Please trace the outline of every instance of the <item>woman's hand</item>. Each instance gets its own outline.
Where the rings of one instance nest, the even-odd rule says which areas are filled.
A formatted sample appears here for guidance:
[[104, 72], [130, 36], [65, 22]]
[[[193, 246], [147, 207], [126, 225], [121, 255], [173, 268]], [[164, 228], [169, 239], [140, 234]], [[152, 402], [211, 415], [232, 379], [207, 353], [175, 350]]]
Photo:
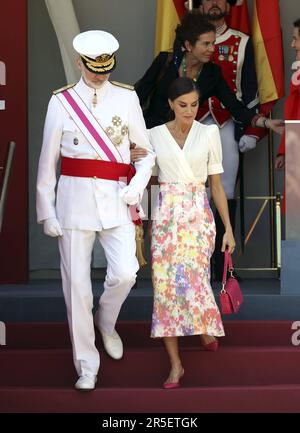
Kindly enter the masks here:
[[283, 134], [285, 127], [284, 129], [285, 124], [284, 120], [280, 119], [270, 119], [263, 116], [261, 116], [257, 118], [255, 125], [257, 127], [263, 128], [267, 128], [281, 135]]
[[225, 233], [223, 237], [222, 249], [220, 250], [224, 253], [227, 248], [229, 250], [227, 251], [231, 254], [233, 253], [236, 245], [234, 237], [232, 231], [231, 227], [230, 229], [225, 230]]
[[284, 131], [284, 126], [285, 124], [283, 120], [279, 119], [267, 119], [266, 126], [270, 129], [274, 131], [274, 132], [279, 134], [282, 135]]
[[276, 157], [275, 164], [275, 169], [278, 170], [283, 170], [285, 166], [285, 155], [279, 155]]
[[135, 143], [131, 143], [130, 146], [130, 158], [131, 162], [137, 162], [144, 158], [148, 154], [147, 149], [139, 147], [138, 146], [137, 148]]

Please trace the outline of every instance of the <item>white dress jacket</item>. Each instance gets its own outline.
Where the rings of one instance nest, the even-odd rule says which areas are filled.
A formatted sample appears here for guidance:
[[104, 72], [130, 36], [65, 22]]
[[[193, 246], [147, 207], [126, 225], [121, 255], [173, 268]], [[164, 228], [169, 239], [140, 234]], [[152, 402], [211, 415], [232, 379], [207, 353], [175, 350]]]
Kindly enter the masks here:
[[[55, 95], [53, 95], [49, 103], [44, 129], [43, 143], [39, 163], [37, 185], [37, 219], [39, 224], [48, 218], [57, 217], [62, 228], [69, 229], [92, 230], [96, 231], [129, 223], [131, 220], [127, 205], [120, 196], [120, 191], [126, 183], [101, 179], [60, 176], [57, 187], [57, 193], [55, 192], [58, 170], [58, 164], [60, 156], [71, 158], [92, 159], [101, 159], [97, 153], [81, 132]], [[135, 92], [106, 82], [101, 88], [96, 90], [97, 96], [97, 106], [93, 107], [92, 102], [95, 91], [84, 83], [82, 79], [73, 87], [89, 108], [94, 116], [115, 143], [124, 163], [130, 163], [130, 141], [148, 150], [148, 155], [135, 165], [137, 173], [131, 182], [138, 186], [141, 195], [148, 182], [155, 160], [155, 155], [149, 140], [138, 98]]]

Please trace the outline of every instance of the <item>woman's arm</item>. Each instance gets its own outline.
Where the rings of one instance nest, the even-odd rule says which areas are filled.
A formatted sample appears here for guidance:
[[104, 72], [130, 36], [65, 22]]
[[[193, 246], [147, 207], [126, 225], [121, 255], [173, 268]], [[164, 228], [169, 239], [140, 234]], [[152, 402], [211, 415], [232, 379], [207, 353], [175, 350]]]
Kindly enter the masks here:
[[245, 106], [242, 102], [237, 99], [236, 95], [232, 92], [227, 83], [222, 73], [221, 68], [215, 65], [214, 72], [216, 80], [216, 88], [215, 94], [231, 114], [236, 123], [242, 123], [245, 127], [250, 125], [253, 127], [270, 129], [275, 132], [281, 135], [284, 131], [284, 123], [282, 119], [269, 119], [264, 116], [256, 114], [254, 109], [250, 109]]
[[156, 86], [158, 77], [168, 58], [168, 52], [160, 52], [151, 65], [145, 73], [143, 77], [134, 85], [135, 89], [140, 101], [142, 108], [148, 97]]
[[219, 213], [225, 228], [225, 233], [223, 237], [222, 252], [227, 248], [230, 254], [232, 254], [235, 248], [235, 242], [230, 221], [227, 200], [221, 180], [220, 173], [215, 175], [210, 175], [208, 178], [212, 196], [214, 202], [217, 209]]

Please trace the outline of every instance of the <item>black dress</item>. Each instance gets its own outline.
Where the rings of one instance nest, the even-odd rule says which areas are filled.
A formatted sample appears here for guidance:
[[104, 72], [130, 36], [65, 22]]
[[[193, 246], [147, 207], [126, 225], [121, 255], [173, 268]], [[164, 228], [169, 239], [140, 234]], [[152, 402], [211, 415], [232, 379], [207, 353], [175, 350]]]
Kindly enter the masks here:
[[[151, 128], [165, 123], [172, 118], [167, 96], [168, 88], [172, 81], [179, 77], [179, 62], [173, 59], [168, 63], [168, 52], [161, 52], [155, 59], [150, 67], [142, 78], [136, 85], [135, 89], [139, 97], [142, 107], [151, 93], [151, 98], [149, 106], [144, 112], [147, 128]], [[216, 96], [231, 114], [236, 125], [236, 136], [241, 136], [244, 127], [250, 125], [252, 120], [256, 113], [255, 109], [249, 109], [241, 102], [237, 99], [235, 95], [230, 89], [223, 77], [220, 67], [212, 62], [205, 63], [197, 81], [200, 91], [200, 104], [212, 96]]]

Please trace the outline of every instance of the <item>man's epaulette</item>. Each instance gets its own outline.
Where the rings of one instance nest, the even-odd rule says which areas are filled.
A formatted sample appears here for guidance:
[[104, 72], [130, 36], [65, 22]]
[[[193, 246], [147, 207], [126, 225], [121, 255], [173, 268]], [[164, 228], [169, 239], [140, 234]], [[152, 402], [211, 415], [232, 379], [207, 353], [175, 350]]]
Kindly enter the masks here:
[[112, 84], [116, 86], [124, 88], [130, 90], [134, 90], [134, 86], [122, 83], [115, 81], [111, 81], [111, 85]]
[[70, 84], [58, 89], [53, 91], [54, 96], [55, 95], [64, 91], [75, 86], [77, 84], [75, 83], [71, 84]]

